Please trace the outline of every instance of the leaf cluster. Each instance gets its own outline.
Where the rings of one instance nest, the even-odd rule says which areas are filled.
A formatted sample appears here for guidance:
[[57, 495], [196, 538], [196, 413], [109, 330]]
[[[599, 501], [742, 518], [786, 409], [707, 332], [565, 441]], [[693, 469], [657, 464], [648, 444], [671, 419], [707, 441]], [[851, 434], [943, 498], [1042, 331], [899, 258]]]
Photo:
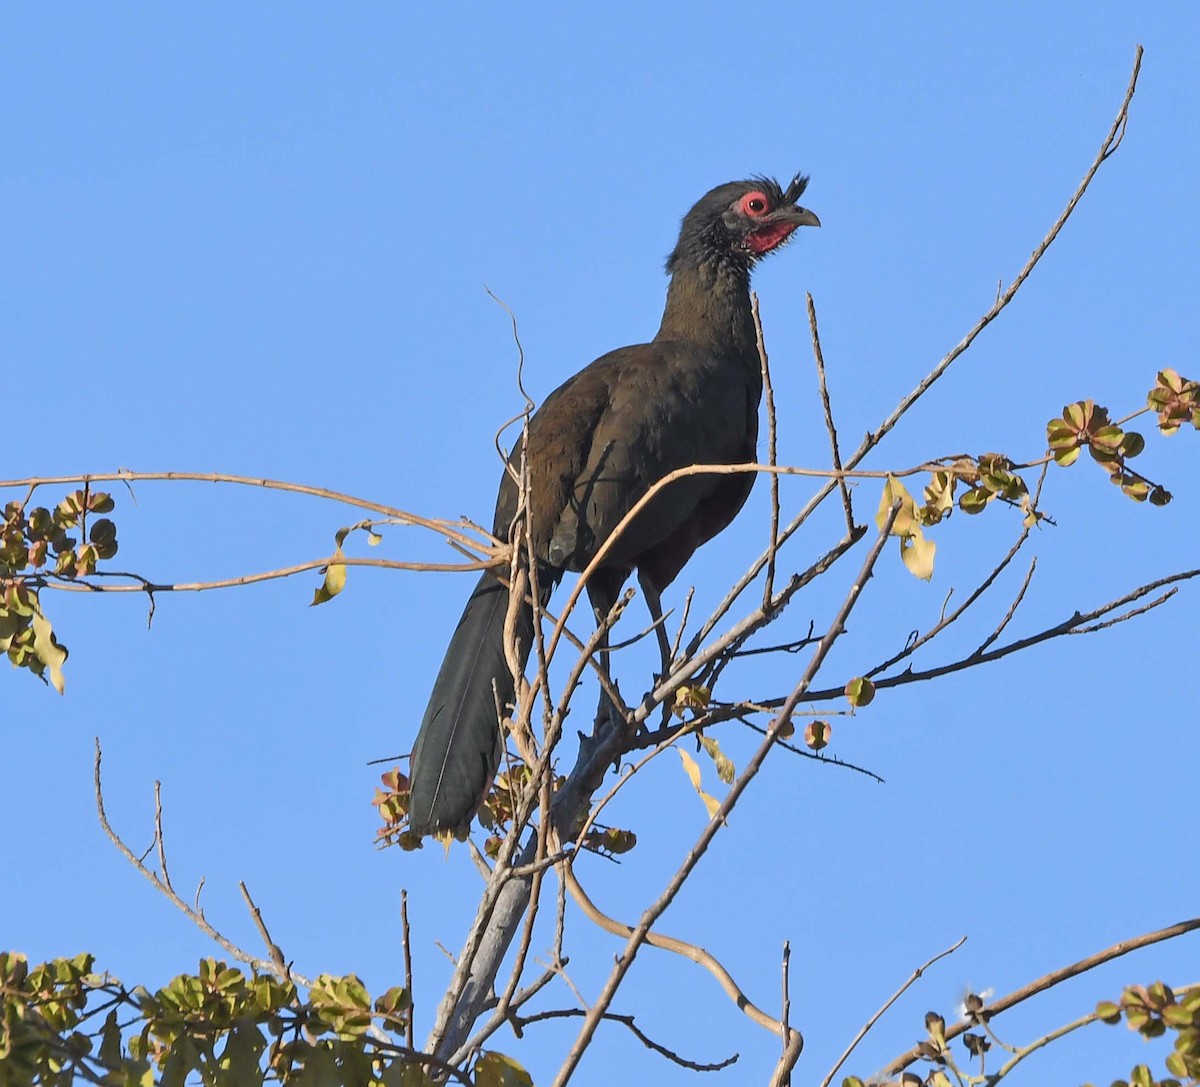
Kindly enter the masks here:
[[1172, 1031], [1175, 1035], [1173, 1050], [1165, 1059], [1165, 1067], [1171, 1078], [1157, 1079], [1145, 1063], [1134, 1067], [1128, 1079], [1115, 1080], [1112, 1087], [1179, 1087], [1200, 1083], [1200, 987], [1192, 987], [1179, 994], [1158, 980], [1150, 986], [1131, 986], [1126, 988], [1118, 1002], [1103, 1002], [1097, 1006], [1096, 1014], [1104, 1023], [1117, 1024], [1124, 1018], [1126, 1025], [1147, 1040], [1161, 1037]]
[[[0, 1087], [66, 1087], [80, 1079], [109, 1087], [145, 1087], [150, 1084], [181, 1085], [196, 1077], [212, 1087], [244, 1087], [271, 1082], [318, 1087], [429, 1087], [434, 1083], [427, 1061], [397, 1040], [410, 1020], [411, 1000], [407, 989], [395, 986], [373, 1001], [358, 977], [322, 975], [314, 980], [305, 999], [291, 980], [241, 970], [214, 959], [203, 959], [196, 974], [180, 975], [153, 994], [140, 986], [130, 990], [112, 976], [95, 972], [93, 955], [85, 954], [31, 966], [22, 954], [0, 952]], [[481, 1054], [474, 1067], [474, 1082], [482, 1087], [521, 1087], [530, 1083], [528, 1074], [508, 1057], [492, 1052]]]
[[1157, 416], [1157, 427], [1164, 436], [1174, 435], [1185, 423], [1200, 431], [1200, 383], [1181, 377], [1175, 370], [1168, 368], [1157, 372], [1155, 385], [1148, 391], [1146, 407], [1121, 421], [1113, 422], [1106, 408], [1086, 399], [1065, 406], [1062, 415], [1047, 423], [1047, 438], [1051, 455], [1057, 464], [1064, 467], [1074, 464], [1083, 449], [1087, 449], [1092, 459], [1109, 474], [1110, 481], [1136, 502], [1149, 500], [1152, 505], [1163, 506], [1171, 502], [1171, 493], [1129, 466], [1128, 462], [1142, 453], [1146, 443], [1141, 432], [1124, 429], [1122, 424], [1139, 415], [1152, 412]]
[[4, 506], [0, 532], [0, 646], [14, 666], [25, 668], [63, 693], [65, 682], [61, 668], [69, 652], [57, 639], [43, 611], [37, 589], [44, 572], [69, 581], [95, 573], [99, 562], [116, 556], [118, 547], [115, 522], [105, 517], [88, 518], [113, 511], [115, 503], [109, 494], [84, 487], [66, 495], [53, 509], [39, 506], [27, 511], [25, 502], [11, 501]]

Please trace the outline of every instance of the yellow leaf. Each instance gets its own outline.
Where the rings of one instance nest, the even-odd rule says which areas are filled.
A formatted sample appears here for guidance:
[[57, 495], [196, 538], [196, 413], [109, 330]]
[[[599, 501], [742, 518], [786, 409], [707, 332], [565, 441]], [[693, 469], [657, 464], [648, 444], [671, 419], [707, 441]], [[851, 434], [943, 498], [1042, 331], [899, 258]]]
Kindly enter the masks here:
[[933, 573], [936, 545], [934, 541], [927, 539], [915, 526], [911, 536], [901, 539], [901, 554], [903, 562], [912, 574], [926, 581], [930, 580]]
[[735, 769], [733, 763], [721, 750], [718, 743], [714, 738], [707, 736], [700, 736], [700, 743], [713, 762], [719, 778], [725, 784], [732, 784], [735, 776]]
[[62, 671], [62, 665], [68, 657], [68, 651], [55, 638], [50, 623], [37, 607], [33, 614], [31, 623], [34, 636], [33, 649], [34, 655], [48, 672], [50, 681], [60, 695], [64, 693], [65, 685], [65, 678]]
[[346, 578], [346, 567], [339, 563], [331, 563], [326, 569], [325, 578], [322, 586], [315, 590], [310, 606], [315, 606], [327, 602], [343, 590]]
[[915, 503], [910, 493], [900, 481], [890, 475], [885, 484], [879, 508], [876, 515], [876, 525], [881, 531], [894, 505], [898, 499], [901, 505], [891, 529], [891, 535], [907, 536], [912, 532], [915, 521]]
[[683, 764], [684, 770], [707, 810], [710, 819], [715, 815], [720, 806], [720, 802], [704, 791], [701, 787], [701, 775], [699, 766], [689, 753], [681, 748], [676, 748]]
[[687, 710], [692, 710], [698, 713], [702, 712], [707, 707], [711, 692], [707, 688], [698, 685], [694, 687], [684, 685], [676, 690], [673, 706], [673, 712], [682, 718]]

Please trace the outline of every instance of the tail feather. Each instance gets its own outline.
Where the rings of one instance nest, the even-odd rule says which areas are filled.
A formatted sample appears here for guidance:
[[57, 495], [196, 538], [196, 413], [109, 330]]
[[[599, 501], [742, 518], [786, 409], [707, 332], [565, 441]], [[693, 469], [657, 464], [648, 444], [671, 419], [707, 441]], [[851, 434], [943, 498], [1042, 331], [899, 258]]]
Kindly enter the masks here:
[[[504, 652], [504, 628], [509, 600], [508, 588], [486, 571], [473, 591], [449, 645], [429, 699], [412, 754], [410, 773], [410, 828], [419, 834], [447, 831], [457, 834], [467, 830], [495, 775], [502, 754], [502, 730], [497, 714], [497, 699], [502, 713], [514, 698], [514, 685]], [[516, 627], [521, 667], [527, 660], [533, 632], [533, 610], [526, 602], [518, 613]]]

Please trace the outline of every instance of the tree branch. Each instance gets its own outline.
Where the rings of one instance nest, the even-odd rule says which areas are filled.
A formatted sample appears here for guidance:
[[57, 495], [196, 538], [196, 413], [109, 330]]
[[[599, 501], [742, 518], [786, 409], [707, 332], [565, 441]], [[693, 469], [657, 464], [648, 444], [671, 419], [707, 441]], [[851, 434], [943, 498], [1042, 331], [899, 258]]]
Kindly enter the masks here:
[[[989, 1019], [1069, 979], [1136, 950], [1200, 929], [1200, 917], [1125, 940], [1067, 966], [1057, 969], [986, 1005], [979, 1014], [980, 1018]], [[917, 1046], [888, 1063], [883, 1072], [884, 1076], [895, 1076], [921, 1057]], [[971, 1027], [970, 1021], [956, 1024], [944, 1031], [947, 1043]]]

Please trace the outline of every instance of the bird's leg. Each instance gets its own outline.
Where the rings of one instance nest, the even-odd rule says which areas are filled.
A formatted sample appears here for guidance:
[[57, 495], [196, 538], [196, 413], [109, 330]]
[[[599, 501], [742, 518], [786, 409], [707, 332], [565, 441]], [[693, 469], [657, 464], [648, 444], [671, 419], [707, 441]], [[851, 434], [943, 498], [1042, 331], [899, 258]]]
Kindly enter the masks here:
[[[604, 628], [621, 588], [619, 580], [610, 584], [611, 579], [605, 576], [606, 571], [597, 571], [586, 588], [598, 627]], [[606, 724], [612, 727], [624, 727], [624, 718], [603, 684], [601, 685], [593, 735], [599, 735]], [[610, 668], [609, 633], [607, 629], [602, 629], [599, 645], [599, 655], [602, 674], [615, 687]]]
[[661, 668], [659, 679], [665, 679], [670, 672], [673, 661], [672, 652], [662, 610], [660, 593], [650, 578], [639, 569], [638, 580], [647, 604], [653, 623], [660, 654]]

